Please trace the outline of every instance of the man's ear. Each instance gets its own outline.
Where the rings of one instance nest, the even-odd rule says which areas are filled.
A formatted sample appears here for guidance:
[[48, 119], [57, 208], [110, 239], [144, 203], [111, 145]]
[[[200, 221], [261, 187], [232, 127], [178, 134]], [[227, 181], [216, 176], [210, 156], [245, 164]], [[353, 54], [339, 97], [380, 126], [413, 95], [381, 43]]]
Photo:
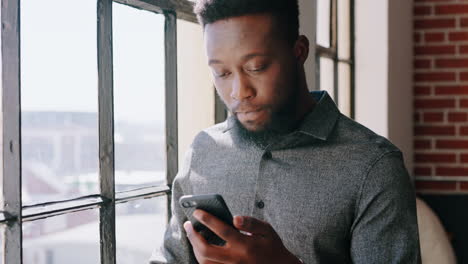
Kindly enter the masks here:
[[307, 37], [303, 35], [300, 35], [297, 40], [294, 46], [294, 53], [297, 60], [300, 64], [304, 64], [308, 57], [309, 53], [309, 41]]

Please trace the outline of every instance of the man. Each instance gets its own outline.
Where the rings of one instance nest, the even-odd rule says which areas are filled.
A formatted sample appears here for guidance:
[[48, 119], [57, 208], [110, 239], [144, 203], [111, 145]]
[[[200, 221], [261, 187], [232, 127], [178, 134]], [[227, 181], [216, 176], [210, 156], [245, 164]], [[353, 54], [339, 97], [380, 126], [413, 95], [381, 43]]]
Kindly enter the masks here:
[[[172, 205], [173, 215], [166, 233], [163, 251], [166, 263], [199, 263], [203, 264], [230, 263], [418, 263], [420, 258], [414, 193], [399, 150], [387, 140], [341, 114], [327, 93], [322, 91], [309, 93], [303, 66], [309, 54], [309, 41], [298, 33], [298, 3], [294, 0], [199, 0], [194, 9], [203, 27], [209, 66], [213, 73], [216, 90], [232, 114], [225, 122], [202, 131], [195, 139], [173, 184]], [[235, 230], [205, 211], [197, 210], [194, 216], [227, 242], [225, 246], [209, 245], [201, 235], [194, 230], [178, 204], [181, 195], [204, 194], [221, 193], [233, 214]]]

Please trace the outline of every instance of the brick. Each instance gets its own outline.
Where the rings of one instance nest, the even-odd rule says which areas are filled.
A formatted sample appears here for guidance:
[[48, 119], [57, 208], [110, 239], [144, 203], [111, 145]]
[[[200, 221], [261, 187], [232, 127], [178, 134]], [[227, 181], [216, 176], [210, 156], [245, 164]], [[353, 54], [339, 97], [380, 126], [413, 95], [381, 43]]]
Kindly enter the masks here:
[[414, 33], [413, 38], [413, 39], [415, 43], [419, 43], [420, 42], [422, 38], [421, 39], [421, 34], [419, 33]]
[[442, 15], [449, 14], [461, 14], [468, 13], [468, 4], [454, 4], [450, 5], [439, 5], [435, 7], [435, 13], [438, 14]]
[[444, 113], [440, 112], [427, 112], [423, 114], [423, 118], [424, 122], [443, 122], [444, 120]]
[[425, 181], [417, 180], [416, 178], [415, 184], [415, 188], [418, 190], [441, 190], [445, 191], [450, 190], [456, 190], [456, 182], [448, 181]]
[[414, 131], [415, 135], [421, 135], [419, 136], [426, 135], [455, 135], [456, 131], [455, 127], [453, 126], [418, 126], [414, 128]]
[[416, 99], [414, 105], [416, 109], [419, 109], [426, 108], [430, 109], [443, 108], [451, 108], [455, 107], [455, 100], [453, 99]]
[[455, 81], [456, 79], [456, 74], [452, 72], [430, 72], [426, 73], [415, 73], [414, 76], [414, 81], [418, 82], [429, 81]]
[[427, 69], [431, 68], [431, 60], [427, 59], [418, 59], [414, 60], [414, 68], [419, 69]]
[[465, 108], [467, 108], [468, 106], [468, 99], [460, 99], [460, 107]]
[[456, 49], [454, 45], [443, 45], [441, 46], [419, 46], [414, 48], [414, 51], [415, 55], [451, 55], [455, 54]]
[[460, 80], [464, 81], [468, 81], [468, 72], [460, 72]]
[[414, 122], [419, 123], [421, 119], [420, 116], [420, 114], [418, 113], [414, 113], [413, 120], [414, 118]]
[[461, 18], [460, 21], [460, 26], [463, 27], [468, 27], [468, 18]]
[[428, 176], [432, 175], [432, 169], [429, 167], [415, 167], [414, 170], [414, 174], [418, 176]]
[[468, 32], [452, 32], [450, 33], [449, 34], [449, 40], [452, 41], [464, 41], [468, 40]]
[[461, 154], [460, 157], [461, 162], [466, 163], [468, 163], [468, 154]]
[[460, 182], [460, 189], [464, 191], [468, 190], [468, 182]]
[[459, 134], [463, 136], [467, 136], [468, 134], [468, 127], [466, 126], [462, 126], [461, 128], [460, 126]]
[[415, 6], [413, 10], [413, 14], [416, 15], [428, 15], [432, 13], [432, 6]]
[[458, 85], [454, 85], [452, 86], [436, 86], [435, 89], [435, 94], [438, 95], [467, 95], [468, 93], [468, 86]]
[[461, 140], [437, 140], [436, 143], [436, 148], [439, 149], [468, 149], [468, 140], [463, 140], [459, 139]]
[[454, 28], [456, 23], [454, 18], [445, 18], [441, 19], [438, 18], [434, 19], [418, 19], [414, 21], [414, 28], [417, 29], [430, 29], [449, 28]]
[[459, 53], [464, 54], [468, 54], [468, 45], [461, 45], [459, 48]]
[[464, 112], [452, 112], [448, 113], [448, 121], [451, 122], [464, 122], [468, 121], [468, 114]]
[[431, 140], [415, 140], [414, 143], [414, 148], [417, 149], [430, 149], [431, 147]]
[[436, 170], [436, 175], [439, 176], [468, 176], [468, 168], [462, 167], [437, 167]]
[[420, 163], [455, 163], [456, 161], [456, 155], [454, 154], [438, 154], [430, 153], [428, 154], [415, 154], [415, 162]]
[[451, 59], [437, 59], [435, 64], [437, 68], [468, 68], [468, 58], [456, 58], [458, 59], [453, 58]]
[[415, 95], [430, 95], [431, 91], [430, 87], [428, 86], [415, 86], [414, 92], [415, 90]]
[[440, 32], [436, 32], [434, 33], [430, 32], [425, 34], [425, 41], [428, 42], [440, 42], [445, 40], [445, 33]]

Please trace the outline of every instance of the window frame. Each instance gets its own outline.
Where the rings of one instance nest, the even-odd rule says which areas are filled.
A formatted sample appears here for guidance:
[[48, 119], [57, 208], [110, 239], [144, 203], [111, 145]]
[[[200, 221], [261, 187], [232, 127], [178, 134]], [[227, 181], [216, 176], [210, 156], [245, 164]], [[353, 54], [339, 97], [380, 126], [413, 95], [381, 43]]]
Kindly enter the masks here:
[[315, 59], [316, 69], [316, 86], [320, 88], [320, 58], [326, 58], [331, 59], [333, 63], [334, 84], [333, 89], [334, 93], [333, 98], [336, 104], [339, 105], [339, 85], [338, 80], [339, 76], [338, 63], [344, 63], [350, 66], [350, 118], [355, 119], [355, 10], [354, 12], [355, 4], [355, 0], [349, 0], [350, 36], [350, 55], [349, 59], [341, 59], [338, 54], [338, 47], [339, 43], [338, 38], [339, 27], [338, 18], [338, 0], [329, 0], [330, 6], [330, 22], [329, 20], [330, 28], [329, 34], [330, 36], [330, 47], [325, 47], [316, 43], [316, 55]]
[[[90, 209], [99, 209], [101, 264], [116, 264], [116, 239], [115, 234], [116, 204], [166, 195], [167, 211], [167, 222], [171, 215], [171, 184], [178, 170], [177, 86], [177, 18], [197, 23], [197, 19], [192, 11], [193, 3], [187, 0], [96, 0], [97, 8], [97, 31], [98, 89], [99, 155], [99, 177], [100, 193], [65, 200], [22, 206], [21, 181], [21, 126], [20, 75], [20, 0], [1, 0], [1, 21], [3, 26], [1, 30], [2, 58], [2, 130], [2, 157], [3, 165], [0, 176], [3, 180], [0, 225], [4, 225], [3, 263], [19, 264], [23, 261], [22, 236], [22, 223]], [[113, 63], [112, 8], [113, 2], [156, 13], [165, 15], [165, 74], [166, 130], [166, 173], [167, 185], [146, 187], [115, 193], [114, 176], [114, 126], [113, 91]]]

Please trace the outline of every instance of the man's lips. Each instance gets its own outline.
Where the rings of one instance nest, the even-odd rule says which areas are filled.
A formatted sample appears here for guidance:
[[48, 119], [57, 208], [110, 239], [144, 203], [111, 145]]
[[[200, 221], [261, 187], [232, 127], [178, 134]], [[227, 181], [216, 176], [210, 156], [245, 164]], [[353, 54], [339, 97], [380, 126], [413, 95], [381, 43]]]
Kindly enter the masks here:
[[236, 111], [236, 113], [245, 114], [254, 112], [258, 112], [262, 110], [261, 108], [257, 108], [259, 109], [245, 110], [240, 110]]
[[256, 109], [248, 110], [236, 111], [237, 118], [238, 116], [239, 120], [242, 120], [250, 121], [257, 120], [261, 116], [264, 111], [264, 109], [260, 108]]

